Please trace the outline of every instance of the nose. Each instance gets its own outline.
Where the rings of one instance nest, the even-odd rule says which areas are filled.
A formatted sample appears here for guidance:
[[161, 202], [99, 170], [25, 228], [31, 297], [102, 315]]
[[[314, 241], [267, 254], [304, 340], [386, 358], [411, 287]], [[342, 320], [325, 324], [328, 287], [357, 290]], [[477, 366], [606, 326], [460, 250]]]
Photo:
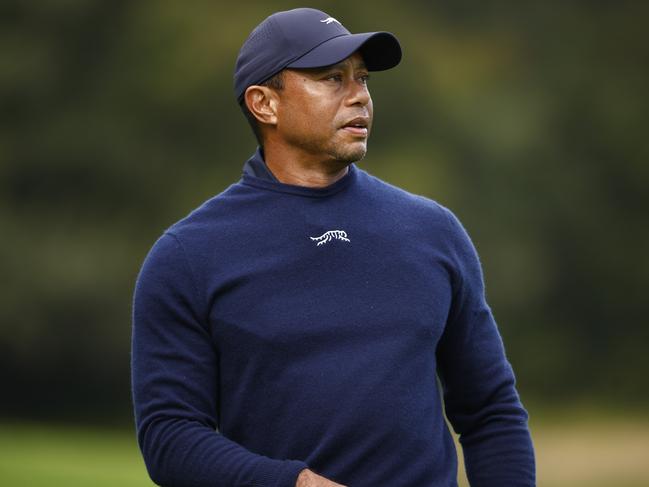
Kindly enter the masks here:
[[363, 80], [359, 79], [355, 79], [350, 81], [349, 86], [350, 84], [349, 93], [347, 99], [347, 105], [351, 106], [355, 105], [366, 106], [370, 102], [371, 98], [367, 85]]

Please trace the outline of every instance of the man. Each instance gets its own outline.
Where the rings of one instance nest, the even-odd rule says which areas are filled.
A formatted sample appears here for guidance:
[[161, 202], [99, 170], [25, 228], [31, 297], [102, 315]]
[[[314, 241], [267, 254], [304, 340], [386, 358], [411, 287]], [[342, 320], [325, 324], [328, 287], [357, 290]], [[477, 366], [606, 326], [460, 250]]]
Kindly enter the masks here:
[[258, 137], [260, 147], [244, 167], [242, 178], [165, 231], [147, 256], [135, 288], [132, 356], [133, 394], [139, 443], [152, 480], [164, 486], [261, 487], [455, 487], [458, 455], [443, 416], [442, 394], [447, 415], [462, 442], [471, 486], [507, 487], [535, 485], [534, 456], [526, 419], [495, 322], [485, 300], [479, 260], [469, 238], [453, 213], [435, 202], [385, 183], [353, 164], [365, 156], [374, 111], [367, 85], [368, 72], [392, 68], [402, 59], [399, 43], [390, 32], [351, 34], [336, 19], [316, 9], [297, 9], [271, 15], [252, 32], [240, 51], [235, 70], [235, 92]]

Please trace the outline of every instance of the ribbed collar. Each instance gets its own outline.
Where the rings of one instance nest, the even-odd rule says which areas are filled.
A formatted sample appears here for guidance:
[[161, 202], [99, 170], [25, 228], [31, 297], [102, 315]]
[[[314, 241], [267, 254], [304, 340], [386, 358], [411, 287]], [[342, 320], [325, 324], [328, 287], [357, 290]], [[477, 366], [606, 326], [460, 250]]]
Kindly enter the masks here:
[[327, 187], [312, 187], [282, 183], [275, 177], [268, 167], [265, 162], [262, 148], [258, 147], [254, 154], [244, 163], [243, 170], [242, 179], [244, 183], [259, 188], [281, 192], [313, 197], [324, 197], [335, 193], [343, 189], [357, 177], [357, 169], [354, 163], [349, 164], [347, 174]]

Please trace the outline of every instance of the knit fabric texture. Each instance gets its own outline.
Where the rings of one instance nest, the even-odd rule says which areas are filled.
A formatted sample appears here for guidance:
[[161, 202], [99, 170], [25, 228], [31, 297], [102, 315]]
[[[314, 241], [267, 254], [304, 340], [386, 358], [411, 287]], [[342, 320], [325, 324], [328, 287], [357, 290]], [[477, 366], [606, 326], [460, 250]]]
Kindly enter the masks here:
[[[138, 440], [149, 474], [158, 485], [205, 487], [294, 487], [299, 472], [305, 467], [348, 487], [447, 487], [456, 485], [457, 453], [444, 414], [461, 439], [469, 481], [473, 487], [529, 487], [535, 485], [534, 451], [527, 423], [528, 415], [521, 403], [499, 331], [485, 298], [482, 271], [475, 248], [455, 214], [431, 199], [405, 191], [374, 176], [352, 163], [343, 177], [324, 189], [292, 185], [250, 170], [243, 171], [242, 178], [167, 229], [149, 251], [137, 280], [133, 304], [132, 389]], [[246, 166], [258, 166], [263, 157], [259, 149]]]

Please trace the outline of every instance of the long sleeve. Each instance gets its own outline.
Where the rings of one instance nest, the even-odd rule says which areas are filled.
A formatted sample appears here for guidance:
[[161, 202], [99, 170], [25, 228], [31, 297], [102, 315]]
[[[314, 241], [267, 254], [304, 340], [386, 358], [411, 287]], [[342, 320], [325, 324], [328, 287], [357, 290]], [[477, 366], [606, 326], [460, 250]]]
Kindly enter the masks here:
[[472, 487], [529, 487], [535, 485], [535, 463], [533, 447], [527, 424], [528, 415], [521, 403], [515, 387], [514, 373], [506, 357], [502, 340], [485, 297], [483, 277], [478, 255], [467, 233], [454, 215], [447, 210], [451, 247], [453, 298], [445, 332], [438, 346], [439, 374], [443, 389], [446, 412], [450, 422], [459, 437], [464, 453], [467, 476]]
[[204, 293], [199, 289], [181, 244], [173, 234], [167, 232], [155, 244], [146, 258], [137, 280], [133, 306], [132, 367], [132, 389], [138, 440], [149, 475], [159, 485], [178, 487], [188, 486], [233, 487], [294, 487], [299, 472], [307, 466], [304, 462], [269, 458], [252, 452], [216, 431], [218, 423], [218, 355], [206, 325], [207, 315]]

